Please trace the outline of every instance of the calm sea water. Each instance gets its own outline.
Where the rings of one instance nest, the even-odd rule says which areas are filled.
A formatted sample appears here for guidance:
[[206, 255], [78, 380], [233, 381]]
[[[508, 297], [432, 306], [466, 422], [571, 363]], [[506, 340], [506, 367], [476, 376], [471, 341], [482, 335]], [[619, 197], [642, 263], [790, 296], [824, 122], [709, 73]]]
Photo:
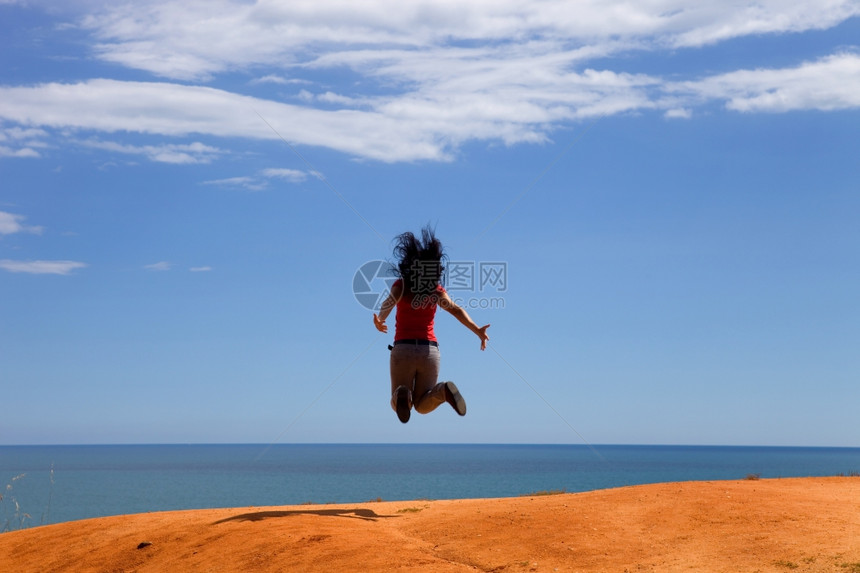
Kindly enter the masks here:
[[[442, 499], [515, 496], [548, 490], [584, 491], [638, 484], [672, 481], [740, 479], [758, 473], [762, 478], [836, 475], [860, 472], [860, 448], [645, 446], [513, 445], [313, 445], [126, 445], [96, 446], [0, 446], [0, 529], [21, 527], [110, 515], [164, 510], [313, 503], [347, 503], [373, 500]], [[31, 515], [21, 523], [23, 513]]]

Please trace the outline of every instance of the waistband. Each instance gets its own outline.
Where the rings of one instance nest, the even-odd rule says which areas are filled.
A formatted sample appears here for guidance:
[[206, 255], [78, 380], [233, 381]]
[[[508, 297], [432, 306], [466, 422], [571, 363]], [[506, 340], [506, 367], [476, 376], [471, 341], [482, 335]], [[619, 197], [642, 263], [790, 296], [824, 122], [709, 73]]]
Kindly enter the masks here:
[[394, 341], [394, 345], [407, 344], [423, 346], [431, 346], [438, 347], [438, 342], [420, 339], [402, 339]]

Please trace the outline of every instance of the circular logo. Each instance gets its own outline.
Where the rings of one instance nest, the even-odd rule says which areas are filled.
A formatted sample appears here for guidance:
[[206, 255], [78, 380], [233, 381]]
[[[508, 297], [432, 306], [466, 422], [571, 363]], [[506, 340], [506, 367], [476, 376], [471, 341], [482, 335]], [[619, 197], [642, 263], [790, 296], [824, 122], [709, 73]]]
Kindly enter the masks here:
[[358, 303], [369, 310], [378, 311], [382, 303], [389, 294], [391, 287], [398, 277], [397, 268], [386, 261], [377, 260], [365, 263], [356, 270], [353, 280], [353, 293]]

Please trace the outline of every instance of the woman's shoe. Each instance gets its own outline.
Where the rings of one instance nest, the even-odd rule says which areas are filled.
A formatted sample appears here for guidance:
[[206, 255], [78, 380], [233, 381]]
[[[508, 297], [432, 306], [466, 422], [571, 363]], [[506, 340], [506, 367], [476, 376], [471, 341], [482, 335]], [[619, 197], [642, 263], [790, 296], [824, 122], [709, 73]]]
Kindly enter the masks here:
[[393, 398], [394, 407], [399, 420], [404, 424], [408, 422], [410, 418], [411, 410], [409, 391], [405, 386], [399, 386], [395, 391]]
[[466, 412], [466, 404], [465, 400], [460, 393], [456, 385], [452, 381], [443, 383], [445, 388], [445, 398], [447, 403], [449, 403], [460, 416], [465, 416]]

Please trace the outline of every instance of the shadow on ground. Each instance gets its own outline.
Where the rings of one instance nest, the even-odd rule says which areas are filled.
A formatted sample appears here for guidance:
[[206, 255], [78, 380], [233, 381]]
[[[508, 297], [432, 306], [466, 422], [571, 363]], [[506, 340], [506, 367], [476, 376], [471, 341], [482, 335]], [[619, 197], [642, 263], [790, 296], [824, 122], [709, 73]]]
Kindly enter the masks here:
[[371, 521], [375, 521], [379, 519], [398, 517], [394, 515], [380, 515], [369, 509], [359, 508], [355, 509], [329, 509], [285, 510], [265, 511], [241, 514], [217, 521], [212, 525], [233, 521], [249, 521], [253, 522], [276, 518], [281, 518], [299, 515], [311, 515], [343, 517]]

